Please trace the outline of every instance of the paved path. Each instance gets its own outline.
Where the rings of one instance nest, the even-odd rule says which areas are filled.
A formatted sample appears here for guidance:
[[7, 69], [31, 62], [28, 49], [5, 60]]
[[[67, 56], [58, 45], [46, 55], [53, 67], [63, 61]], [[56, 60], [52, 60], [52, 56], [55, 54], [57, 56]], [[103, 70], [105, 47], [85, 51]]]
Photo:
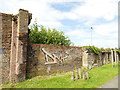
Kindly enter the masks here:
[[[114, 78], [103, 85], [98, 88], [118, 88], [118, 76], [115, 76]], [[119, 76], [120, 78], [120, 73]]]

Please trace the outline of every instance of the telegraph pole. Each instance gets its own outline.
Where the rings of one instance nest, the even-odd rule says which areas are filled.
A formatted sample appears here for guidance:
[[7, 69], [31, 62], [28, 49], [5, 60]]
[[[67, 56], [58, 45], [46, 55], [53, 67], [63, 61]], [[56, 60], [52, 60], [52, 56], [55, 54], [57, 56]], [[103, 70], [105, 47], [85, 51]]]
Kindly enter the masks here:
[[91, 27], [91, 47], [92, 45], [92, 31], [93, 27]]

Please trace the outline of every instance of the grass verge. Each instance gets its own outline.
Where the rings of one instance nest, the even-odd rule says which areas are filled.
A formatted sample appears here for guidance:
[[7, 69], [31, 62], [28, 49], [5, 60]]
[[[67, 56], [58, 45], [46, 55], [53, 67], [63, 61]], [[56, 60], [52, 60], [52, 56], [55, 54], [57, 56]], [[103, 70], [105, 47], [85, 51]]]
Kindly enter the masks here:
[[106, 82], [110, 80], [114, 77], [118, 75], [118, 64], [117, 66], [112, 68], [112, 65], [110, 64], [106, 65], [104, 65], [100, 67], [96, 68], [94, 68], [91, 70], [86, 70], [88, 71], [90, 75], [90, 79], [88, 80], [84, 80], [80, 79], [75, 81], [71, 81], [71, 72], [63, 73], [61, 73], [49, 76], [38, 76], [31, 79], [29, 79], [23, 82], [15, 83], [9, 83], [3, 84], [3, 86], [1, 87], [6, 88], [13, 88], [11, 87], [16, 88], [97, 88], [102, 85]]

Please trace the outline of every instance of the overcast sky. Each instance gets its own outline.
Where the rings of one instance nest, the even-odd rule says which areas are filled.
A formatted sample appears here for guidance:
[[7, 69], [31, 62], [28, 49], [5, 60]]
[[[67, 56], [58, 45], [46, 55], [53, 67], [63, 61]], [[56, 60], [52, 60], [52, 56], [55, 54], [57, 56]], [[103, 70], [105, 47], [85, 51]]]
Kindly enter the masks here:
[[5, 13], [17, 14], [19, 9], [25, 9], [29, 11], [29, 12], [33, 14], [31, 25], [35, 20], [36, 17], [39, 25], [42, 25], [46, 27], [55, 28], [60, 31], [64, 31], [65, 33], [71, 40], [76, 46], [80, 46], [89, 45], [91, 44], [91, 28], [89, 27], [93, 27], [93, 32], [92, 30], [93, 38], [92, 36], [93, 45], [94, 45], [101, 48], [101, 47], [106, 48], [113, 48], [118, 47], [118, 1], [120, 0], [0, 0], [0, 12]]

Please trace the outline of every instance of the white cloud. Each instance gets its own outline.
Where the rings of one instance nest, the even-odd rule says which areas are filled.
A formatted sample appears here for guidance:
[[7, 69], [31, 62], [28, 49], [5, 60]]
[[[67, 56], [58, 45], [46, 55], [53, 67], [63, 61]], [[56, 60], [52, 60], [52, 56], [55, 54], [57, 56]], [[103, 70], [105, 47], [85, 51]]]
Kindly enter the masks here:
[[87, 32], [86, 31], [81, 29], [76, 29], [78, 30], [71, 30], [65, 33], [70, 37], [74, 37], [76, 39], [86, 38], [90, 37], [91, 34]]
[[116, 17], [118, 13], [117, 12], [118, 4], [118, 0], [91, 0], [93, 1], [89, 0], [85, 0], [85, 2], [82, 6], [78, 6], [75, 8], [73, 8], [71, 12], [68, 13], [71, 14], [71, 13], [77, 15], [78, 17], [78, 19], [83, 19], [80, 17], [84, 17], [84, 19], [93, 18], [104, 18], [106, 20], [110, 20], [114, 19], [115, 15]]
[[104, 35], [111, 35], [112, 37], [112, 33], [119, 31], [118, 30], [118, 26], [117, 22], [114, 22], [105, 24], [104, 23], [100, 25], [95, 25], [94, 27], [94, 31], [99, 34]]
[[[66, 27], [68, 26], [63, 25], [61, 21], [60, 23], [60, 20], [68, 19], [72, 20], [76, 20], [82, 23], [85, 23], [83, 24], [85, 27], [89, 27], [92, 25], [94, 29], [93, 36], [94, 41], [92, 42], [96, 45], [102, 47], [116, 47], [118, 42], [117, 40], [118, 36], [117, 34], [117, 30], [118, 24], [117, 26], [117, 21], [112, 21], [118, 14], [118, 0], [1, 0], [0, 3], [0, 12], [6, 13], [10, 13], [17, 14], [20, 8], [25, 9], [32, 13], [33, 15], [32, 24], [36, 17], [39, 25], [40, 24], [41, 24], [47, 27], [54, 28], [63, 28], [63, 30], [66, 30], [62, 27]], [[86, 32], [87, 31], [83, 28], [80, 28], [76, 27], [75, 30], [68, 30], [67, 35], [74, 41], [79, 41], [77, 42], [73, 42], [77, 45], [89, 45], [90, 41], [90, 33]], [[84, 2], [83, 4], [79, 5], [77, 5], [74, 7], [68, 12], [63, 12], [56, 9], [51, 6], [51, 4], [58, 3], [62, 3], [65, 2]], [[101, 18], [107, 21], [109, 21], [109, 23], [102, 23], [98, 25], [96, 22], [96, 20], [101, 19]], [[66, 28], [68, 29], [70, 27]], [[111, 33], [112, 32], [114, 33]], [[73, 40], [74, 39], [76, 40]], [[113, 42], [115, 43], [112, 43]]]
[[[118, 42], [115, 41], [117, 40], [112, 39], [108, 40], [104, 40], [104, 41], [101, 39], [94, 39], [92, 43], [92, 45], [96, 46], [100, 48], [113, 48], [118, 47]], [[91, 39], [87, 39], [82, 42], [82, 46], [89, 45], [91, 44]], [[105, 42], [106, 42], [106, 43], [105, 44]]]
[[107, 20], [112, 20], [117, 14], [117, 8], [118, 8], [117, 4], [118, 0], [87, 0], [76, 0], [73, 2], [84, 2], [84, 4], [82, 5], [76, 5], [76, 7], [73, 7], [71, 11], [69, 12], [62, 12], [51, 7], [51, 4], [55, 3], [72, 2], [74, 1], [72, 0], [3, 0], [0, 6], [2, 12], [10, 13], [14, 13], [17, 14], [18, 9], [21, 8], [26, 9], [33, 13], [33, 17], [36, 18], [34, 17], [38, 18], [38, 21], [42, 22], [46, 22], [46, 23], [51, 21], [52, 22], [62, 23], [58, 20], [67, 19], [83, 21], [87, 20], [87, 22], [92, 21], [93, 21], [94, 24], [94, 20], [99, 18], [103, 18]]
[[0, 7], [0, 9], [1, 7], [0, 12], [6, 13], [10, 13], [17, 14], [19, 9], [21, 9], [19, 8], [25, 9], [32, 13], [33, 15], [32, 24], [35, 19], [36, 18], [37, 18], [38, 24], [43, 24], [44, 26], [53, 27], [55, 28], [58, 27], [62, 26], [61, 22], [57, 21], [63, 18], [63, 15], [62, 17], [61, 12], [55, 9], [50, 6], [51, 4], [46, 0], [5, 0], [1, 3]]
[[[111, 22], [113, 23], [110, 23], [98, 25], [92, 26], [94, 27], [92, 33], [92, 44], [93, 42], [92, 46], [93, 45], [97, 46], [101, 48], [101, 47], [108, 48], [118, 47], [118, 34], [117, 30], [118, 32], [117, 27], [118, 29], [117, 23]], [[81, 29], [77, 29], [75, 30], [71, 31], [73, 30], [67, 32], [67, 34], [69, 37], [73, 37], [71, 38], [72, 40], [75, 44], [75, 45], [79, 46], [78, 45], [84, 46], [89, 45], [91, 45], [91, 36], [91, 32], [87, 32], [87, 30]]]

